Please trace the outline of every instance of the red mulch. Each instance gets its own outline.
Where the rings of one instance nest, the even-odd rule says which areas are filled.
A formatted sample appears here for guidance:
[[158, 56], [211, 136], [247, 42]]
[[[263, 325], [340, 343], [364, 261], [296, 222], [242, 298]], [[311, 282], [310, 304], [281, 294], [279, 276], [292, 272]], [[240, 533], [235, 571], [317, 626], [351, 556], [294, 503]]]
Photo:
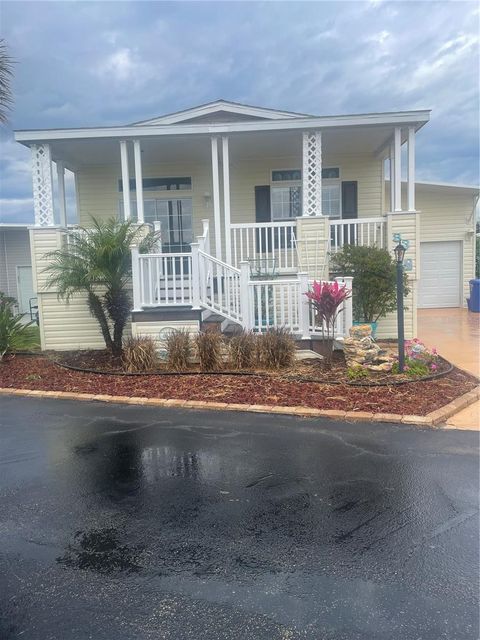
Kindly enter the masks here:
[[250, 404], [274, 404], [280, 406], [302, 406], [323, 409], [332, 409], [424, 415], [444, 405], [475, 387], [478, 383], [474, 377], [456, 368], [444, 377], [428, 381], [420, 381], [398, 386], [368, 387], [355, 387], [344, 384], [337, 385], [289, 381], [277, 376], [190, 375], [180, 376], [119, 376], [84, 373], [63, 369], [44, 356], [17, 356], [0, 365], [0, 387], [77, 392], [129, 396], [168, 398]]

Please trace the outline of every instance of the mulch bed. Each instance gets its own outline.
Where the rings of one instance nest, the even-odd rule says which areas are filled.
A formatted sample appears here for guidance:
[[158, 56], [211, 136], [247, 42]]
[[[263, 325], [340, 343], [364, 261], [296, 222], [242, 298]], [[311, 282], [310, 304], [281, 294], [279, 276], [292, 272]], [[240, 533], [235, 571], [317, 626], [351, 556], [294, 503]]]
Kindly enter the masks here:
[[50, 358], [43, 356], [17, 356], [0, 364], [0, 387], [145, 397], [150, 398], [165, 398], [246, 404], [266, 404], [282, 406], [301, 406], [322, 409], [337, 409], [345, 411], [361, 411], [424, 415], [441, 407], [476, 387], [478, 383], [475, 377], [456, 368], [444, 376], [433, 380], [420, 381], [398, 386], [357, 387], [346, 384], [334, 384], [288, 380], [284, 375], [195, 375], [173, 376], [169, 375], [131, 376], [100, 375], [69, 370], [56, 365]]

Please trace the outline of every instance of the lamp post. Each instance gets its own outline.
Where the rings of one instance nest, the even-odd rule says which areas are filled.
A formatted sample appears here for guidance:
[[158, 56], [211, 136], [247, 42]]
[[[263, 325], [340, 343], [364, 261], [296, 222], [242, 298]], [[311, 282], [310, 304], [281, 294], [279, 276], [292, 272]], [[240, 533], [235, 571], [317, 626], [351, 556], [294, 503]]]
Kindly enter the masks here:
[[404, 276], [403, 265], [405, 253], [405, 248], [400, 241], [395, 248], [394, 251], [396, 262], [396, 272], [397, 280], [396, 284], [397, 302], [397, 321], [398, 343], [398, 357], [399, 373], [403, 373], [404, 369], [405, 352], [404, 341]]

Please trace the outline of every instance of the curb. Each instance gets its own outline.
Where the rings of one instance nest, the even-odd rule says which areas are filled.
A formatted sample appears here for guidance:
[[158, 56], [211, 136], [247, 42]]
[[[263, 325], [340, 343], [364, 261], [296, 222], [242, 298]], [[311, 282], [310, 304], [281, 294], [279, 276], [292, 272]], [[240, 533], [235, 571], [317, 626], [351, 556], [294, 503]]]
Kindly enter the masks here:
[[442, 407], [424, 416], [387, 413], [373, 413], [362, 411], [346, 411], [327, 409], [318, 409], [300, 406], [287, 407], [272, 405], [256, 405], [188, 400], [135, 397], [55, 391], [34, 390], [11, 388], [0, 388], [0, 395], [15, 395], [39, 398], [66, 399], [164, 407], [171, 407], [191, 409], [237, 411], [289, 415], [300, 417], [322, 417], [348, 421], [359, 421], [400, 423], [427, 426], [437, 426], [453, 415], [476, 401], [480, 398], [480, 385]]

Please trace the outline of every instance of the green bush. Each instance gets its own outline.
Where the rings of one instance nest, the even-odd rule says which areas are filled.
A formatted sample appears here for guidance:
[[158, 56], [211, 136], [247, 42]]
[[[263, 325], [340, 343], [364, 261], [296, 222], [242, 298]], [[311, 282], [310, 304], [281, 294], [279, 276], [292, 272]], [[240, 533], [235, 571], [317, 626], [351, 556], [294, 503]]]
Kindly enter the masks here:
[[14, 314], [13, 307], [16, 301], [0, 292], [0, 361], [7, 355], [16, 351], [32, 349], [37, 346], [37, 341], [36, 328], [31, 321], [25, 325], [22, 321], [22, 314]]
[[[353, 315], [355, 321], [372, 323], [396, 309], [396, 263], [387, 250], [374, 247], [345, 244], [341, 250], [331, 256], [332, 271], [337, 275], [353, 277], [352, 292]], [[404, 295], [408, 295], [409, 291], [407, 274], [404, 274]]]
[[369, 377], [369, 370], [363, 367], [349, 367], [347, 371], [347, 376], [350, 381], [355, 381], [364, 379]]
[[[406, 359], [404, 367], [404, 373], [408, 376], [414, 378], [420, 377], [424, 377], [432, 373], [430, 369], [427, 364], [414, 360]], [[392, 373], [397, 374], [399, 373], [399, 367], [398, 362], [394, 362], [392, 369]]]

